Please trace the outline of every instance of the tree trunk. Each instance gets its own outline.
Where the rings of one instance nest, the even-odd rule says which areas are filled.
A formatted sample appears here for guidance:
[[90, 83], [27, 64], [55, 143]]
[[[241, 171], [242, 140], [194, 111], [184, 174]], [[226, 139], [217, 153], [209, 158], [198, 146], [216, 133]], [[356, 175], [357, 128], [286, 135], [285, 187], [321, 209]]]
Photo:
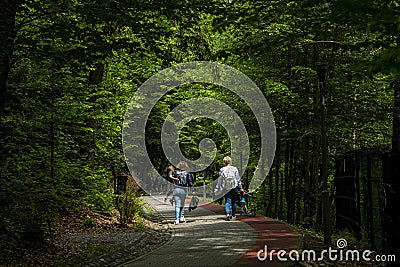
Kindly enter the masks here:
[[273, 171], [272, 167], [271, 169], [268, 176], [268, 191], [266, 184], [267, 180], [264, 180], [263, 184], [264, 190], [263, 189], [264, 195], [264, 200], [265, 216], [271, 216], [271, 207], [273, 200], [273, 177]]
[[[284, 192], [282, 192], [282, 194], [284, 193], [285, 194], [286, 204], [287, 210], [289, 205], [288, 205], [290, 201], [289, 196], [289, 154], [290, 150], [289, 145], [289, 140], [286, 140], [285, 145], [285, 152], [284, 165], [285, 163], [284, 172]], [[286, 216], [287, 217], [287, 213]], [[287, 219], [289, 218], [285, 218]]]
[[314, 228], [321, 229], [322, 223], [322, 214], [321, 197], [322, 179], [321, 181], [322, 165], [321, 166], [322, 158], [322, 153], [321, 148], [322, 144], [321, 131], [321, 114], [322, 112], [320, 103], [321, 99], [321, 94], [318, 85], [314, 88], [313, 98], [314, 108], [314, 116], [313, 125], [314, 129], [313, 142], [313, 172], [311, 178], [313, 181], [313, 185], [314, 201], [315, 205], [314, 209], [313, 224]]
[[393, 88], [394, 92], [394, 100], [393, 119], [392, 142], [392, 152], [395, 154], [400, 155], [400, 79], [398, 79], [392, 83]]
[[[262, 194], [262, 208], [264, 212], [264, 216], [268, 216], [267, 203], [267, 197], [268, 193], [266, 187], [266, 180], [264, 180], [261, 185], [262, 191], [261, 190]], [[268, 175], [268, 179], [271, 179], [270, 175], [269, 177]]]
[[284, 195], [284, 174], [281, 174], [280, 177], [281, 177], [280, 182], [280, 197], [279, 204], [280, 202], [279, 207], [279, 218], [283, 218], [283, 203], [284, 203], [283, 199]]
[[303, 202], [302, 193], [304, 189], [303, 186], [303, 180], [301, 175], [301, 171], [302, 167], [304, 164], [301, 151], [301, 144], [302, 144], [301, 140], [299, 140], [297, 146], [297, 150], [295, 150], [294, 157], [294, 167], [293, 176], [294, 174], [293, 184], [292, 189], [293, 187], [293, 205], [295, 213], [293, 217], [293, 219], [295, 223], [299, 223], [301, 220], [301, 203]]
[[280, 143], [278, 137], [277, 139], [277, 145], [275, 159], [276, 159], [275, 170], [275, 189], [274, 212], [274, 216], [277, 217], [275, 216], [280, 216], [280, 214], [278, 215], [278, 199], [279, 193], [280, 177], [279, 173], [280, 167]]
[[90, 71], [89, 76], [89, 85], [96, 85], [101, 83], [103, 78], [104, 70], [104, 64], [102, 63], [97, 63], [94, 70]]
[[295, 191], [296, 193], [295, 186], [295, 176], [294, 172], [295, 160], [294, 161], [295, 153], [295, 145], [293, 140], [291, 140], [290, 143], [289, 164], [289, 179], [288, 177], [289, 185], [288, 183], [289, 200], [287, 204], [288, 210], [288, 215], [287, 217], [289, 222], [293, 223], [294, 221], [295, 207], [295, 202], [294, 204], [295, 198]]
[[306, 226], [310, 226], [311, 224], [312, 218], [313, 200], [312, 196], [313, 194], [312, 187], [312, 183], [310, 175], [311, 158], [309, 157], [310, 151], [310, 138], [306, 137], [304, 141], [304, 151], [305, 151], [303, 168], [304, 186], [304, 198], [303, 196], [304, 202], [304, 211], [303, 216]]
[[[272, 211], [272, 207], [274, 204], [274, 200], [273, 183], [274, 174], [272, 170], [273, 170], [271, 167], [269, 178], [269, 200], [267, 204], [268, 205], [267, 208], [268, 215], [270, 215], [271, 217], [272, 214], [271, 209]], [[275, 167], [276, 168], [277, 168], [276, 164]], [[276, 181], [276, 178], [275, 179]]]
[[[285, 187], [286, 208], [286, 218], [290, 223], [291, 213], [292, 198], [291, 193], [292, 189], [291, 188], [292, 181], [291, 180], [291, 175], [292, 151], [293, 147], [292, 140], [290, 140], [289, 141], [290, 137], [286, 140], [285, 157], [285, 167], [284, 171], [285, 177], [285, 183], [284, 187]], [[288, 128], [286, 129], [290, 129], [290, 123], [288, 118]]]
[[[95, 157], [96, 135], [95, 131], [96, 132], [98, 128], [98, 120], [93, 118], [91, 118], [87, 120], [87, 126], [93, 129], [93, 134], [92, 132], [91, 136], [87, 142], [87, 146], [89, 157], [92, 167], [95, 165]], [[104, 64], [102, 63], [97, 63], [94, 70], [90, 71], [89, 76], [88, 82], [89, 86], [92, 85], [97, 85], [101, 83], [103, 78], [104, 70]], [[93, 103], [96, 101], [97, 97], [92, 97], [89, 101]]]

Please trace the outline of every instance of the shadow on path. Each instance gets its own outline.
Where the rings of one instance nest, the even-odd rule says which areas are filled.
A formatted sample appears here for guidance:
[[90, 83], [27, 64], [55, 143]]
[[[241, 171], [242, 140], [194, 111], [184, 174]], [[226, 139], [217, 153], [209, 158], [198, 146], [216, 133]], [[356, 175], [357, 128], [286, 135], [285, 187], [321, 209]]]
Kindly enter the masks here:
[[[121, 266], [262, 266], [287, 266], [289, 263], [269, 262], [262, 262], [257, 259], [257, 252], [266, 245], [272, 249], [298, 249], [300, 244], [300, 236], [286, 224], [264, 217], [242, 217], [235, 221], [226, 221], [223, 206], [212, 204], [206, 204], [190, 212], [185, 212], [186, 223], [171, 226], [173, 230], [173, 235], [171, 240], [157, 249], [133, 261], [124, 264]], [[143, 198], [159, 214], [160, 224], [172, 224], [174, 220], [174, 207], [167, 203], [163, 203], [162, 197], [151, 197], [147, 196]]]
[[[252, 227], [258, 234], [255, 244], [251, 247], [248, 250], [234, 266], [292, 266], [296, 263], [289, 260], [286, 262], [281, 262], [276, 259], [277, 253], [273, 253], [272, 257], [273, 261], [269, 261], [270, 257], [269, 254], [265, 261], [260, 261], [256, 254], [267, 246], [269, 251], [276, 250], [274, 251], [284, 250], [288, 252], [291, 250], [298, 250], [302, 248], [302, 238], [300, 233], [287, 224], [267, 217], [261, 216], [251, 217], [250, 216], [237, 216], [237, 220], [245, 223]], [[207, 204], [202, 207], [208, 209], [216, 213], [223, 214], [225, 213], [223, 206], [214, 204]], [[264, 257], [264, 254], [260, 255]]]

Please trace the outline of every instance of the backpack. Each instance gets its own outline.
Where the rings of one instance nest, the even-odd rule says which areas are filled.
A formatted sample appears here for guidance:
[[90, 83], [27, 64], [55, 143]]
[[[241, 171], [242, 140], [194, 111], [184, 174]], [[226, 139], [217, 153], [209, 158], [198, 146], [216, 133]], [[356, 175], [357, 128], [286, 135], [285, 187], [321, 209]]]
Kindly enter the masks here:
[[224, 180], [224, 186], [226, 190], [229, 190], [236, 187], [237, 186], [236, 175], [236, 168], [229, 166], [222, 171], [222, 176]]
[[192, 187], [193, 183], [193, 180], [191, 174], [186, 171], [180, 170], [175, 170], [173, 176], [177, 178], [179, 178], [179, 180], [176, 184], [180, 186], [187, 187]]

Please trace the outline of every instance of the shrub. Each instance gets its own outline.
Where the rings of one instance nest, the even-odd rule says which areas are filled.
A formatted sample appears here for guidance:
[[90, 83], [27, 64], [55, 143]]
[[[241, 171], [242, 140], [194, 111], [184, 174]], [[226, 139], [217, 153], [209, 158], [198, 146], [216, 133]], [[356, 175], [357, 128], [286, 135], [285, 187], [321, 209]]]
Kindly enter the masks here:
[[146, 208], [146, 203], [142, 199], [138, 197], [138, 188], [136, 184], [132, 180], [134, 179], [129, 179], [127, 183], [126, 192], [122, 194], [117, 196], [115, 202], [115, 206], [119, 213], [119, 220], [122, 225], [126, 225], [135, 222], [136, 226], [140, 227], [141, 223], [141, 216], [143, 215]]

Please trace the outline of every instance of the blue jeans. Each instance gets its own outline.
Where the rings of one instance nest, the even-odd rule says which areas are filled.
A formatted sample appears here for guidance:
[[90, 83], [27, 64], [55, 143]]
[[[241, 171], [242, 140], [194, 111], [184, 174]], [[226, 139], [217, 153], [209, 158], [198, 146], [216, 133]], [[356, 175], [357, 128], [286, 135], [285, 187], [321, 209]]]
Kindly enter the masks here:
[[227, 216], [230, 212], [230, 207], [232, 204], [232, 216], [234, 217], [236, 214], [236, 201], [238, 192], [238, 188], [232, 188], [225, 196], [225, 209]]
[[173, 191], [173, 196], [175, 204], [175, 217], [177, 221], [181, 216], [185, 215], [184, 214], [184, 208], [186, 196], [186, 192], [184, 189], [180, 188], [175, 188]]

